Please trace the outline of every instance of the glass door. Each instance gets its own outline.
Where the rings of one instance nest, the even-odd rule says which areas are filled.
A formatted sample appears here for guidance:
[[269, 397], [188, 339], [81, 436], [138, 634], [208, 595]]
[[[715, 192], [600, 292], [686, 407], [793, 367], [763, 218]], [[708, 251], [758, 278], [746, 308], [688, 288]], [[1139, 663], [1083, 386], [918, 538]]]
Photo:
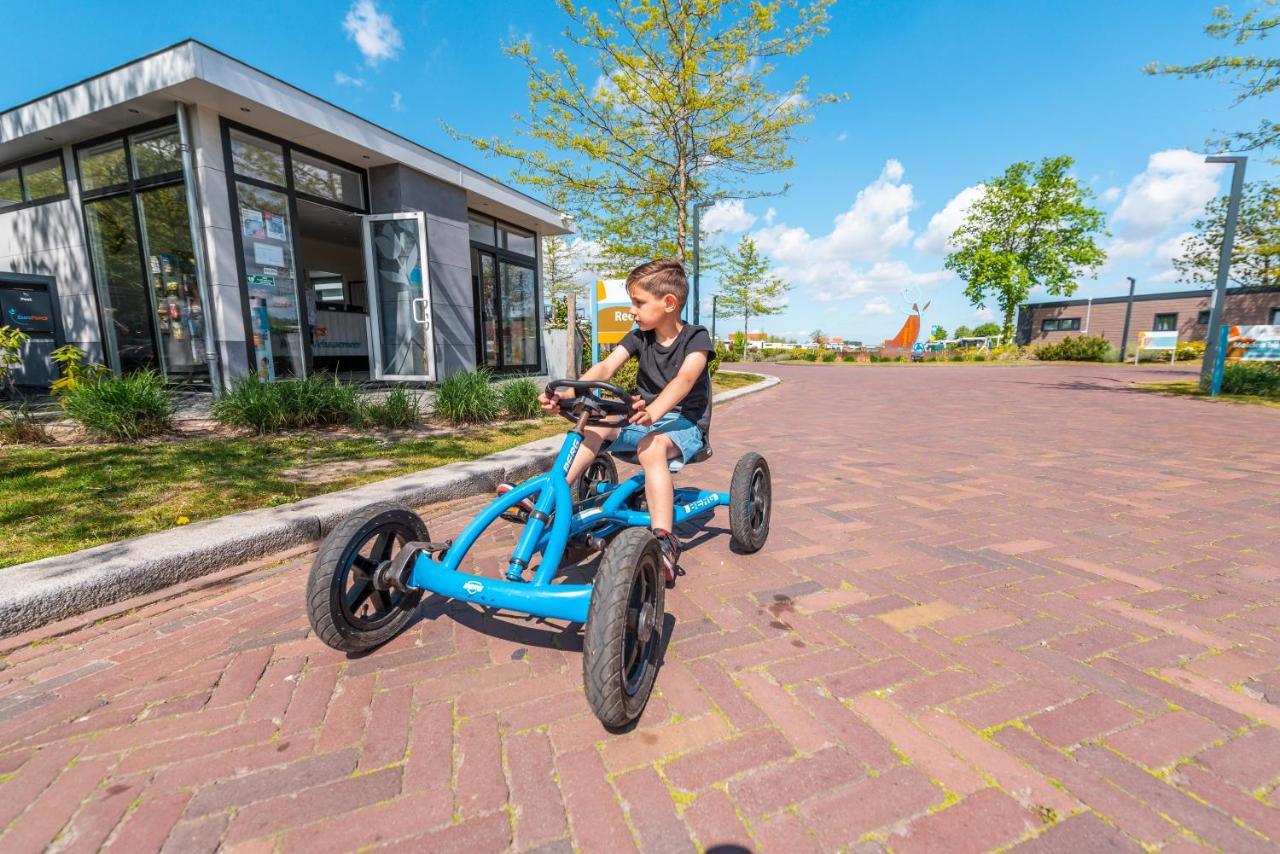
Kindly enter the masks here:
[[537, 371], [539, 364], [537, 293], [534, 267], [473, 246], [472, 253], [473, 279], [477, 303], [478, 340], [477, 361], [492, 370], [510, 373], [532, 373]]
[[368, 299], [373, 337], [370, 348], [373, 356], [373, 377], [379, 380], [435, 381], [435, 372], [429, 284], [425, 256], [427, 241], [425, 218], [421, 212], [365, 215], [363, 237], [368, 287]]

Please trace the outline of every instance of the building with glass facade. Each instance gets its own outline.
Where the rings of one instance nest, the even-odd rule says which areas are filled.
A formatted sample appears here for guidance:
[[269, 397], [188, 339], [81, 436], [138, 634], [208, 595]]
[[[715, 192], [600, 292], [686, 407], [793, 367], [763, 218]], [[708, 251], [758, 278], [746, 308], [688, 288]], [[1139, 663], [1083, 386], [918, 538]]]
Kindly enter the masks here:
[[57, 345], [73, 344], [118, 373], [151, 366], [176, 382], [200, 386], [254, 373], [266, 382], [325, 369], [378, 380], [431, 381], [481, 364], [497, 372], [542, 372], [540, 236], [568, 233], [572, 224], [556, 209], [196, 41], [186, 41], [0, 113], [0, 324], [16, 325], [32, 336], [17, 374], [20, 383], [40, 387], [54, 375], [47, 356]]

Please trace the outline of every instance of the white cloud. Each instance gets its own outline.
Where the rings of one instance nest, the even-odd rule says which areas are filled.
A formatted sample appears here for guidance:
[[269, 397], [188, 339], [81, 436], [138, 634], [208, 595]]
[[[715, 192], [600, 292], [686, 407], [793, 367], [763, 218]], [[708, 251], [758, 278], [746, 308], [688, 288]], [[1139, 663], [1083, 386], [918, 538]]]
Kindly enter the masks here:
[[1122, 188], [1113, 186], [1105, 190], [1100, 194], [1099, 199], [1104, 203], [1112, 203], [1118, 200], [1122, 193]]
[[375, 66], [381, 61], [396, 58], [403, 45], [401, 34], [394, 24], [390, 15], [379, 11], [374, 0], [354, 0], [343, 21], [343, 28], [349, 38], [354, 40], [369, 66]]
[[892, 315], [894, 312], [892, 307], [884, 296], [877, 296], [865, 303], [860, 313], [862, 316], [883, 315]]
[[611, 98], [617, 95], [619, 90], [616, 83], [609, 77], [602, 74], [598, 74], [591, 90], [591, 97], [596, 100], [606, 96]]
[[1203, 155], [1184, 149], [1158, 152], [1150, 156], [1146, 170], [1131, 180], [1125, 188], [1121, 201], [1113, 216], [1113, 230], [1123, 239], [1134, 241], [1156, 237], [1167, 228], [1190, 220], [1203, 211], [1205, 204], [1220, 193], [1219, 179], [1223, 166], [1204, 163]]
[[746, 231], [757, 221], [758, 217], [746, 211], [743, 200], [722, 200], [717, 202], [702, 215], [702, 228], [707, 232], [723, 232], [734, 233]]
[[914, 245], [917, 250], [928, 254], [943, 255], [949, 250], [949, 238], [965, 220], [971, 207], [983, 194], [985, 187], [981, 184], [964, 188], [949, 201], [942, 210], [932, 216], [923, 234], [915, 240]]
[[802, 95], [798, 93], [790, 93], [778, 102], [779, 109], [783, 111], [790, 111], [803, 109], [808, 103], [807, 99]]
[[777, 212], [775, 208], [771, 206], [767, 210], [764, 216], [764, 222], [768, 225], [772, 224], [777, 214]]
[[404, 108], [403, 101], [401, 93], [393, 90], [391, 103], [390, 105], [392, 109], [398, 112], [403, 112]]
[[1168, 265], [1183, 255], [1185, 241], [1196, 236], [1193, 232], [1184, 231], [1162, 242], [1155, 248], [1152, 262]]
[[996, 316], [994, 310], [988, 307], [978, 308], [973, 314], [973, 317], [978, 320], [986, 322], [994, 320]]
[[353, 76], [341, 71], [334, 71], [334, 82], [339, 85], [346, 86], [352, 86], [358, 88], [362, 88], [366, 85], [366, 81], [360, 77]]
[[842, 143], [846, 141], [848, 137], [848, 132], [843, 131], [838, 134], [836, 138], [837, 142]]
[[786, 281], [806, 287], [814, 300], [821, 302], [852, 299], [860, 295], [915, 285], [931, 284], [951, 277], [947, 271], [916, 273], [904, 261], [888, 258], [894, 249], [909, 244], [914, 234], [907, 219], [915, 204], [911, 185], [902, 183], [905, 172], [900, 161], [888, 160], [878, 178], [858, 192], [850, 208], [835, 217], [830, 233], [814, 236], [804, 228], [771, 223], [766, 215], [767, 226], [751, 234], [762, 252], [770, 256], [776, 273]]

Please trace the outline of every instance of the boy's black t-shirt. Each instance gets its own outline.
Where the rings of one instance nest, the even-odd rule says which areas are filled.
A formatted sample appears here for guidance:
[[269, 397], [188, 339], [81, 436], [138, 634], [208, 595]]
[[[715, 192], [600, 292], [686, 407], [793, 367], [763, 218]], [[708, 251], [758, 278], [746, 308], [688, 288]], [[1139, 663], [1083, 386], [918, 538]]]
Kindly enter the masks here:
[[[620, 343], [638, 362], [638, 393], [646, 403], [651, 403], [677, 375], [687, 354], [697, 352], [714, 353], [714, 347], [706, 327], [694, 324], [684, 324], [674, 341], [668, 346], [659, 345], [654, 332], [632, 329]], [[680, 414], [698, 426], [705, 437], [708, 433], [711, 411], [711, 384], [709, 371], [704, 370], [685, 397], [670, 411]]]

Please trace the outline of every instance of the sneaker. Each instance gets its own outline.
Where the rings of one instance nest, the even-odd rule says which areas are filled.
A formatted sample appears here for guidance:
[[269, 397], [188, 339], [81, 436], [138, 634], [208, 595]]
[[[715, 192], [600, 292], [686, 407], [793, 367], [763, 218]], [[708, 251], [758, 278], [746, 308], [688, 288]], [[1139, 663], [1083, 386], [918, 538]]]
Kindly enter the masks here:
[[672, 532], [660, 529], [654, 529], [653, 533], [658, 542], [667, 586], [672, 586], [676, 578], [676, 571], [681, 551], [681, 547], [677, 538]]
[[[532, 514], [536, 508], [532, 499], [525, 498], [513, 505], [528, 514]], [[513, 484], [504, 482], [499, 484], [496, 489], [497, 494], [502, 495], [508, 493], [517, 487]]]

